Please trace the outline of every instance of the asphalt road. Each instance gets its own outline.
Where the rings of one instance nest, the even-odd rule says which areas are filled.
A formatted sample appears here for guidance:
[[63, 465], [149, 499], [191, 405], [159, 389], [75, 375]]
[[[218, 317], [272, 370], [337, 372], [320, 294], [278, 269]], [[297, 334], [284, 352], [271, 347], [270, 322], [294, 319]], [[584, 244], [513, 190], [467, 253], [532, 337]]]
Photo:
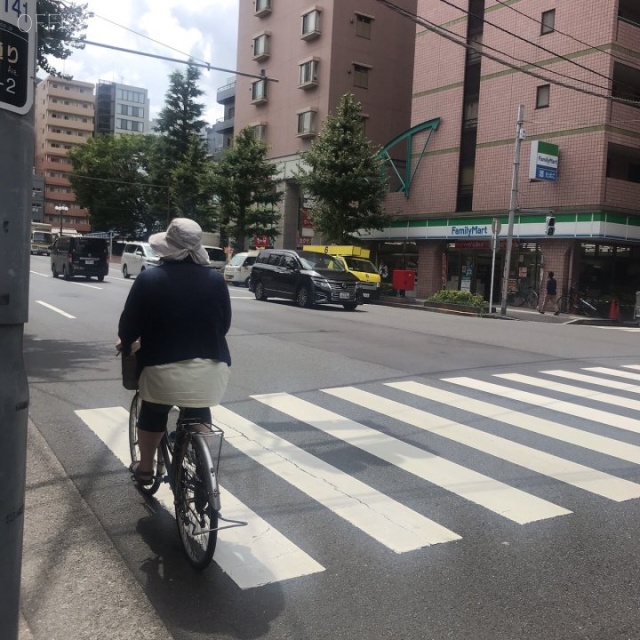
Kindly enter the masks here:
[[203, 575], [194, 575], [183, 559], [169, 502], [141, 499], [126, 473], [122, 435], [131, 394], [121, 387], [114, 346], [117, 321], [131, 283], [114, 270], [103, 283], [51, 279], [46, 258], [32, 258], [30, 319], [25, 332], [25, 353], [31, 393], [31, 418], [175, 639], [217, 638], [317, 640], [469, 640], [610, 640], [640, 638], [638, 532], [640, 528], [640, 374], [639, 331], [625, 329], [459, 317], [381, 306], [365, 306], [350, 314], [339, 308], [298, 309], [286, 301], [257, 302], [246, 289], [231, 288], [234, 317], [230, 337], [233, 362], [230, 386], [217, 416], [227, 435], [222, 462], [223, 514], [250, 521], [248, 527], [221, 532], [214, 564]]

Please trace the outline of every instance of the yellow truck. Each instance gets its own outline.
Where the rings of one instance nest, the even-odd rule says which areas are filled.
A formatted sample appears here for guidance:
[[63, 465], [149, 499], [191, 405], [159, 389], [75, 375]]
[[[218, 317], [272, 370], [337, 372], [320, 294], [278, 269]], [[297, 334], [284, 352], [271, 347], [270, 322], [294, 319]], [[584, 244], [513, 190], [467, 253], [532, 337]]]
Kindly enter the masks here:
[[352, 273], [360, 280], [361, 302], [363, 303], [380, 298], [381, 278], [376, 267], [369, 259], [370, 251], [357, 246], [347, 245], [308, 245], [303, 247], [304, 251], [308, 251], [329, 254], [338, 260], [346, 270]]

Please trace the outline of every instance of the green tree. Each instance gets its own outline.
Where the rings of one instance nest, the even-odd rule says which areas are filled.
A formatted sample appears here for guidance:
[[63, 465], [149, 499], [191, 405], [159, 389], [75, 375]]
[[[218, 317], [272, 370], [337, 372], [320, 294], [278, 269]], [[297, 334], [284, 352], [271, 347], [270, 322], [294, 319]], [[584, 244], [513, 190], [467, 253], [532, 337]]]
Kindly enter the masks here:
[[215, 195], [218, 205], [218, 218], [221, 230], [225, 231], [234, 240], [235, 248], [243, 250], [248, 236], [265, 235], [273, 240], [278, 233], [276, 228], [280, 215], [276, 206], [282, 196], [275, 188], [274, 179], [277, 172], [277, 166], [266, 159], [267, 147], [262, 141], [255, 140], [252, 130], [248, 127], [239, 132], [234, 139], [234, 144], [214, 166], [212, 181]]
[[365, 137], [361, 107], [352, 94], [345, 94], [338, 107], [336, 115], [327, 117], [320, 134], [307, 151], [301, 154], [302, 160], [308, 169], [304, 169], [297, 175], [302, 189], [313, 198], [314, 203], [310, 211], [315, 229], [325, 236], [326, 241], [342, 244], [352, 241], [358, 230], [383, 229], [390, 221], [383, 209], [383, 202], [388, 189], [382, 162], [372, 142]]
[[190, 63], [184, 73], [178, 69], [169, 75], [170, 85], [165, 96], [165, 105], [159, 114], [157, 131], [164, 134], [176, 164], [188, 154], [195, 135], [203, 147], [202, 131], [206, 124], [202, 117], [205, 106], [197, 100], [205, 93], [196, 85], [201, 75], [200, 70], [194, 65]]
[[202, 117], [205, 105], [197, 100], [205, 93], [198, 87], [197, 83], [201, 75], [200, 70], [194, 65], [190, 63], [184, 71], [177, 70], [169, 75], [169, 86], [165, 98], [165, 105], [159, 114], [157, 130], [161, 135], [157, 153], [152, 164], [153, 168], [152, 174], [157, 182], [170, 184], [170, 207], [171, 217], [177, 214], [195, 219], [205, 228], [209, 228], [214, 218], [212, 211], [211, 170], [211, 162], [207, 157], [205, 141], [201, 133], [206, 124]]
[[47, 59], [47, 55], [60, 60], [64, 60], [72, 54], [74, 49], [83, 49], [85, 36], [82, 32], [86, 29], [87, 19], [91, 16], [87, 9], [87, 4], [78, 5], [57, 0], [37, 0], [37, 66], [48, 74], [70, 78], [70, 76], [62, 74], [53, 67]]
[[99, 135], [70, 150], [68, 156], [74, 169], [69, 178], [78, 203], [89, 210], [90, 221], [94, 230], [113, 230], [126, 235], [139, 235], [159, 230], [166, 225], [167, 215], [166, 207], [168, 187], [153, 181], [153, 158], [158, 139], [153, 136], [117, 136]]

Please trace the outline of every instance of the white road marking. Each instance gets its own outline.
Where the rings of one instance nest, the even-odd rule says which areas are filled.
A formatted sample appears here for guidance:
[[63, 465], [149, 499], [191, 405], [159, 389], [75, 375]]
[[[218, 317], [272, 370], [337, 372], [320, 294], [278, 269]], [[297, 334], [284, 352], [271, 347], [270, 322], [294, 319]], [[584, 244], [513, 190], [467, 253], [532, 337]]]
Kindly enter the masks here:
[[36, 275], [47, 278], [50, 278], [51, 276], [52, 275], [38, 272], [31, 270], [30, 269], [30, 273]]
[[584, 370], [611, 376], [618, 377], [626, 379], [633, 380], [640, 382], [640, 374], [627, 371], [623, 371], [604, 367], [593, 367], [589, 368], [585, 368]]
[[622, 382], [597, 377], [569, 371], [561, 370], [548, 370], [541, 373], [598, 386], [602, 386], [635, 394], [640, 394], [640, 386]]
[[640, 412], [640, 401], [610, 394], [594, 392], [583, 388], [565, 384], [543, 380], [525, 375], [513, 373], [514, 374], [497, 374], [496, 377], [533, 386], [580, 397], [582, 398], [613, 405], [617, 407], [623, 407], [635, 410]]
[[56, 307], [45, 302], [40, 300], [36, 300], [35, 302], [67, 318], [71, 319], [75, 319], [76, 317], [72, 315], [67, 313]]
[[521, 429], [633, 463], [640, 464], [640, 447], [559, 423], [523, 413], [518, 411], [512, 411], [502, 406], [485, 402], [468, 397], [414, 382], [406, 383], [388, 383], [388, 385], [433, 401], [459, 408], [471, 413]]
[[222, 406], [212, 407], [213, 420], [225, 430], [225, 435], [232, 445], [269, 470], [396, 553], [411, 551], [426, 546], [461, 539], [459, 535], [410, 509], [353, 477]]
[[505, 386], [465, 377], [443, 379], [447, 382], [489, 393], [505, 398], [522, 402], [587, 420], [636, 433], [640, 433], [640, 420], [581, 405], [555, 399], [542, 395], [519, 390]]
[[[340, 396], [350, 401], [439, 436], [443, 437], [530, 470], [603, 497], [619, 502], [640, 498], [640, 485], [536, 449], [441, 417], [437, 415], [382, 398], [358, 389], [354, 389], [349, 397]], [[399, 382], [386, 385], [422, 397], [429, 398], [430, 388], [416, 382]], [[466, 410], [464, 401], [457, 406]]]
[[[247, 526], [219, 531], [219, 538], [213, 561], [243, 590], [325, 571], [323, 567], [221, 486], [222, 498], [222, 516], [248, 522]], [[130, 462], [128, 427], [129, 412], [121, 406], [77, 411], [75, 412], [127, 468]], [[167, 485], [162, 485], [155, 496], [170, 512], [174, 512], [172, 493]]]
[[[277, 410], [325, 432], [418, 477], [520, 524], [541, 520], [571, 513], [570, 511], [462, 466], [434, 455], [427, 451], [404, 442], [303, 400], [285, 393], [252, 396], [258, 400]], [[349, 389], [323, 389], [323, 391], [336, 397], [349, 394]]]

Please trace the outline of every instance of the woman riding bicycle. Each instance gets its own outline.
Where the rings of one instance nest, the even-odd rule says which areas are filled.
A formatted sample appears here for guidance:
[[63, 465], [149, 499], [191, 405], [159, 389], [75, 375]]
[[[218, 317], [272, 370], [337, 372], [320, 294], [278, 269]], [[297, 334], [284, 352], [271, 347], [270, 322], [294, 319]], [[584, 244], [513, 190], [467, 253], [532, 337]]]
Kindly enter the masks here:
[[219, 272], [207, 267], [209, 258], [201, 243], [203, 231], [195, 221], [184, 218], [174, 218], [165, 232], [152, 235], [148, 242], [162, 259], [160, 265], [141, 272], [132, 286], [119, 322], [117, 348], [127, 356], [138, 339], [141, 347], [136, 353], [141, 404], [138, 426], [140, 461], [132, 464], [130, 470], [138, 483], [146, 487], [153, 483], [155, 455], [167, 425], [168, 415], [173, 406], [185, 408], [185, 417], [211, 423], [210, 406], [219, 404], [227, 385], [231, 360], [226, 338], [231, 322], [231, 304], [227, 285]]

